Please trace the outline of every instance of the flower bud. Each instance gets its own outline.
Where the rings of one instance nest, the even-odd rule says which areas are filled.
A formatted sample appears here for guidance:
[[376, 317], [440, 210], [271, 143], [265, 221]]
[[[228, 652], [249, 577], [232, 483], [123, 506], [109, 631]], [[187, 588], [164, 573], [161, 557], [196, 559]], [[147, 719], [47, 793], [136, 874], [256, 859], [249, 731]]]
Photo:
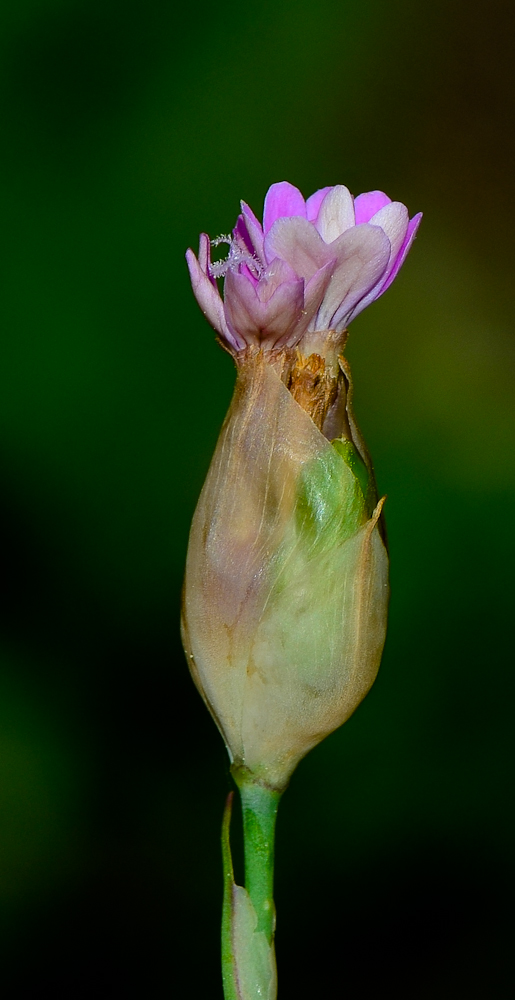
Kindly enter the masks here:
[[[265, 202], [265, 231], [268, 221], [275, 248], [263, 251], [261, 226], [247, 208], [245, 238], [231, 246], [223, 305], [218, 293], [205, 240], [198, 261], [189, 254], [195, 293], [237, 365], [236, 388], [192, 522], [184, 585], [183, 640], [192, 676], [223, 736], [233, 764], [275, 789], [284, 788], [299, 759], [352, 714], [375, 680], [385, 639], [388, 596], [388, 561], [381, 512], [369, 456], [353, 416], [351, 372], [343, 354], [347, 334], [343, 326], [363, 298], [370, 300], [382, 291], [408, 239], [407, 213], [393, 212], [402, 225], [391, 240], [379, 225], [356, 224], [359, 198], [351, 205], [340, 189], [325, 189], [307, 201], [304, 213], [317, 213], [318, 231], [303, 213], [290, 185], [274, 185]], [[368, 231], [353, 242], [345, 235], [351, 229]], [[294, 205], [290, 216], [277, 216], [279, 195], [285, 212]], [[276, 264], [269, 256], [282, 248], [283, 256]], [[240, 218], [234, 238], [243, 232]], [[328, 328], [318, 328], [321, 315]]]

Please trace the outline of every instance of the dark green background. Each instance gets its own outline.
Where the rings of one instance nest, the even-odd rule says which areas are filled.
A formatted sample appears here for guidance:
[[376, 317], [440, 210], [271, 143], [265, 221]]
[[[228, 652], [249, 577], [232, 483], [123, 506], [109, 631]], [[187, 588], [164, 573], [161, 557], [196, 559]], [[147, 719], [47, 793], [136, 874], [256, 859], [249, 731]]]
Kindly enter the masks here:
[[277, 939], [281, 1000], [393, 995], [399, 1000], [502, 1000], [511, 996], [514, 868], [513, 605], [515, 446], [515, 347], [513, 323], [514, 26], [512, 5], [502, 0], [389, 0], [302, 0], [175, 4], [169, 0], [3, 0], [0, 15], [0, 214], [1, 236], [0, 475], [1, 620], [0, 727], [0, 896], [3, 979], [9, 996], [220, 999], [218, 944], [221, 884], [218, 835], [228, 776], [223, 745], [189, 678], [178, 635], [178, 605], [189, 523], [231, 393], [234, 373], [192, 298], [183, 256], [201, 232], [228, 232], [243, 196], [259, 214], [268, 184], [287, 178], [308, 194], [324, 184], [346, 183], [354, 193], [378, 187], [426, 214], [415, 246], [396, 285], [353, 324], [349, 353], [356, 381], [357, 409], [387, 502], [392, 562], [392, 598], [389, 635], [379, 680], [355, 716], [302, 763], [282, 804], [278, 828]]

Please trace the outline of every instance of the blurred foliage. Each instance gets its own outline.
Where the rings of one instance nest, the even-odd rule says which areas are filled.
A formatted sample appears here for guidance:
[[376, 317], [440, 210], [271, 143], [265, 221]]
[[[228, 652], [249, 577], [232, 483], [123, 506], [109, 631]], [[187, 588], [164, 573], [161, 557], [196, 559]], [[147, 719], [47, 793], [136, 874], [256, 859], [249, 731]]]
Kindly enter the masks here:
[[268, 184], [288, 178], [307, 194], [325, 184], [345, 182], [354, 193], [378, 187], [425, 214], [419, 238], [395, 287], [353, 324], [349, 350], [357, 388], [357, 410], [385, 493], [392, 560], [391, 622], [382, 670], [373, 691], [355, 716], [302, 763], [281, 808], [278, 836], [278, 953], [281, 997], [374, 995], [387, 989], [400, 998], [502, 999], [510, 995], [514, 812], [511, 800], [513, 680], [512, 636], [515, 458], [512, 207], [514, 146], [513, 17], [507, 2], [345, 0], [174, 5], [157, 0], [4, 0], [0, 13], [0, 170], [2, 363], [0, 367], [0, 526], [3, 563], [0, 615], [0, 913], [4, 934], [2, 979], [10, 997], [51, 990], [54, 996], [220, 996], [218, 945], [221, 880], [218, 839], [227, 772], [222, 744], [189, 679], [178, 639], [178, 602], [189, 523], [231, 393], [233, 372], [191, 296], [182, 254], [201, 232], [227, 232], [242, 196], [259, 212]]

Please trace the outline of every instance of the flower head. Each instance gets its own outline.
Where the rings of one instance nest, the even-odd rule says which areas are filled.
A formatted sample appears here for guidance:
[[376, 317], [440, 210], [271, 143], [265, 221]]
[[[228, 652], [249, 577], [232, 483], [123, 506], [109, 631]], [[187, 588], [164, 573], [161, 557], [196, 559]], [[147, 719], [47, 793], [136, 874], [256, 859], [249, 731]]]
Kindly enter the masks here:
[[[379, 191], [364, 193], [354, 199], [344, 185], [322, 188], [305, 201], [299, 190], [286, 181], [271, 185], [265, 199], [262, 226], [246, 203], [230, 237], [219, 237], [213, 244], [228, 243], [229, 249], [226, 261], [211, 262], [211, 242], [206, 234], [201, 234], [198, 258], [188, 249], [187, 258], [194, 293], [204, 313], [230, 351], [236, 353], [252, 345], [274, 350], [295, 347], [305, 334], [331, 330], [341, 334], [353, 318], [387, 289], [400, 269], [415, 236], [421, 217], [421, 212], [410, 220], [406, 207]], [[224, 300], [220, 295], [216, 280], [224, 277]]]
[[[190, 249], [187, 256], [196, 299], [237, 363], [236, 388], [192, 523], [185, 576], [182, 633], [191, 673], [222, 733], [235, 767], [276, 789], [284, 788], [298, 760], [349, 717], [370, 688], [379, 666], [386, 630], [388, 595], [388, 561], [382, 513], [370, 457], [353, 415], [351, 370], [344, 355], [347, 323], [386, 290], [402, 265], [422, 216], [409, 219], [406, 207], [376, 190], [353, 198], [343, 185], [319, 190], [306, 201], [295, 187], [284, 182], [272, 186], [266, 195], [262, 226], [245, 203], [232, 234], [213, 241], [229, 245], [226, 260], [211, 262], [209, 237], [201, 235], [198, 260]], [[219, 295], [217, 279], [225, 278], [224, 299]]]

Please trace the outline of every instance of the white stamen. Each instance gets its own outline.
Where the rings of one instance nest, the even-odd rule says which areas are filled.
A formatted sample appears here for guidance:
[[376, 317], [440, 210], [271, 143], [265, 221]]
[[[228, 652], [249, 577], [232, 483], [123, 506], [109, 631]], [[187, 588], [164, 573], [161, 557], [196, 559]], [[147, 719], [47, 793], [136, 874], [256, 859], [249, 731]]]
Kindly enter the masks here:
[[246, 264], [254, 277], [259, 278], [262, 272], [262, 267], [260, 262], [256, 255], [249, 252], [243, 240], [240, 236], [233, 237], [222, 234], [209, 242], [213, 248], [226, 243], [229, 247], [228, 257], [222, 260], [210, 263], [209, 268], [210, 275], [215, 278], [224, 277], [229, 270], [238, 271], [241, 264]]
[[215, 238], [210, 240], [210, 246], [214, 247], [218, 246], [223, 243], [227, 244], [230, 246], [232, 242], [232, 237], [228, 235], [222, 234]]

